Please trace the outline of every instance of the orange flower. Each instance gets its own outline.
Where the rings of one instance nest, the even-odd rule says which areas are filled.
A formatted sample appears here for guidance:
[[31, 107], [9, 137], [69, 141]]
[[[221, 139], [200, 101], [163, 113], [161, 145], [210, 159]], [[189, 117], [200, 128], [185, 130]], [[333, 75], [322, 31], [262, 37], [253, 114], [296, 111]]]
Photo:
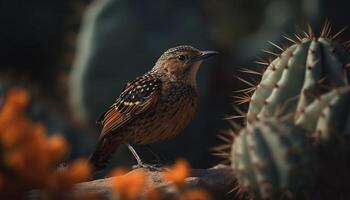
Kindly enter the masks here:
[[23, 129], [25, 125], [26, 128], [28, 126], [24, 124], [27, 122], [22, 121], [18, 121], [17, 126], [13, 126], [13, 125], [7, 127], [3, 129], [1, 136], [2, 143], [5, 149], [6, 148], [11, 148], [15, 146], [18, 146], [18, 143], [20, 143], [22, 139], [23, 140], [24, 133]]
[[85, 181], [89, 179], [92, 171], [92, 169], [88, 162], [87, 161], [82, 159], [77, 159], [79, 160], [75, 160], [68, 168], [68, 170], [72, 183], [77, 183]]
[[0, 110], [0, 144], [2, 148], [1, 153], [3, 157], [3, 162], [0, 171], [1, 176], [0, 181], [0, 197], [4, 194], [20, 196], [26, 194], [23, 192], [32, 189], [49, 189], [55, 192], [59, 192], [63, 190], [70, 189], [76, 183], [87, 180], [90, 176], [91, 172], [91, 168], [86, 161], [78, 160], [69, 165], [66, 170], [56, 171], [57, 165], [63, 157], [67, 154], [68, 150], [67, 144], [62, 136], [57, 135], [47, 138], [47, 132], [44, 126], [39, 123], [31, 121], [25, 114], [25, 109], [29, 102], [29, 94], [24, 90], [16, 89], [9, 91]]
[[7, 126], [7, 123], [11, 122], [15, 122], [17, 117], [21, 115], [27, 106], [29, 102], [29, 94], [25, 90], [19, 89], [11, 89], [7, 94], [5, 99], [5, 103], [2, 108], [1, 110], [0, 119], [1, 128], [3, 128], [3, 126]]
[[152, 200], [159, 200], [164, 199], [159, 191], [155, 189], [150, 189], [149, 192], [148, 190], [146, 196], [148, 197], [145, 199]]
[[180, 199], [183, 200], [210, 200], [212, 199], [208, 192], [202, 189], [196, 188], [198, 189], [192, 189], [187, 191], [183, 193]]
[[48, 153], [52, 160], [53, 159], [54, 161], [58, 161], [62, 159], [68, 152], [68, 148], [66, 143], [64, 139], [61, 135], [54, 135], [49, 138], [47, 142]]
[[87, 161], [85, 160], [79, 159], [77, 160], [72, 162], [68, 167], [59, 169], [59, 170], [51, 175], [46, 179], [47, 181], [46, 186], [49, 190], [54, 191], [63, 191], [72, 189], [73, 185], [87, 180], [90, 178], [91, 174], [91, 168]]
[[22, 151], [16, 150], [18, 151], [14, 151], [8, 152], [5, 156], [5, 161], [6, 165], [7, 165], [11, 168], [17, 171], [18, 172], [23, 171], [23, 170], [26, 166], [25, 162], [24, 161], [24, 156]]
[[121, 168], [117, 168], [113, 170], [110, 174], [112, 174], [109, 176], [116, 177], [121, 176], [127, 174], [128, 170], [127, 172], [127, 169], [123, 168], [119, 167]]
[[[131, 172], [127, 174], [121, 176], [117, 176], [113, 181], [112, 183], [112, 187], [117, 191], [119, 196], [123, 199], [131, 200], [135, 199], [140, 196], [141, 196], [147, 181], [146, 173], [144, 170], [140, 169]], [[121, 170], [117, 170], [112, 174], [120, 175], [123, 171]]]
[[[43, 124], [39, 123], [34, 123], [36, 124], [32, 124], [32, 132], [31, 136], [34, 141], [38, 144], [43, 144], [45, 143], [47, 138], [46, 135], [46, 131], [47, 133], [45, 126], [44, 128]], [[26, 131], [28, 131], [27, 129]]]
[[187, 161], [183, 159], [178, 159], [175, 164], [175, 165], [170, 168], [170, 171], [164, 172], [163, 176], [166, 181], [172, 182], [177, 185], [180, 186], [181, 186], [184, 184], [185, 180], [190, 174], [190, 167]]
[[9, 91], [8, 96], [9, 100], [8, 101], [14, 105], [22, 110], [26, 109], [27, 106], [29, 102], [29, 95], [27, 91], [22, 89], [18, 89], [20, 88], [16, 89], [13, 89]]

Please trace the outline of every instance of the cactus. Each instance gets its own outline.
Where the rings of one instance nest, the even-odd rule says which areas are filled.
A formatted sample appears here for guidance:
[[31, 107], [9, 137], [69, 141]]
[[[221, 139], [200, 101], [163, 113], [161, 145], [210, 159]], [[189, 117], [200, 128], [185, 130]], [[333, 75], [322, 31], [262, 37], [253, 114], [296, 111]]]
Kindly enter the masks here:
[[[252, 121], [261, 118], [263, 112], [272, 114], [281, 109], [283, 114], [295, 113], [295, 120], [298, 120], [300, 114], [302, 114], [307, 107], [314, 102], [316, 98], [329, 91], [333, 88], [348, 85], [348, 81], [350, 77], [350, 73], [344, 69], [349, 66], [350, 56], [343, 45], [333, 40], [340, 35], [341, 31], [333, 36], [330, 35], [330, 26], [326, 25], [320, 37], [316, 38], [311, 32], [308, 35], [306, 32], [304, 38], [297, 36], [298, 40], [288, 39], [294, 41], [294, 44], [286, 49], [271, 62], [262, 76], [261, 82], [255, 88], [255, 90], [251, 97], [249, 97], [250, 103], [247, 115], [247, 120], [248, 124]], [[247, 96], [246, 93], [243, 98]]]
[[[320, 37], [316, 38], [311, 31], [304, 34], [304, 38], [296, 35], [297, 40], [289, 39], [295, 43], [285, 49], [271, 43], [276, 47], [284, 51], [269, 63], [261, 63], [268, 66], [265, 72], [261, 73], [246, 69], [242, 72], [262, 75], [260, 83], [255, 85], [244, 80], [243, 81], [253, 87], [243, 90], [243, 95], [238, 98], [241, 103], [249, 102], [249, 108], [246, 117], [246, 126], [235, 139], [231, 151], [230, 159], [238, 180], [242, 194], [247, 194], [254, 199], [277, 199], [290, 198], [301, 199], [310, 198], [317, 194], [339, 194], [349, 189], [338, 186], [346, 184], [350, 160], [348, 154], [350, 139], [350, 87], [349, 83], [350, 73], [348, 69], [350, 65], [350, 56], [347, 50], [348, 46], [335, 41], [344, 29], [331, 37], [330, 26], [327, 22]], [[282, 120], [280, 116], [292, 116]], [[272, 54], [273, 52], [265, 51]]]
[[231, 156], [232, 167], [235, 169], [237, 178], [242, 191], [246, 191], [252, 196], [258, 199], [279, 199], [285, 195], [291, 198], [303, 196], [310, 190], [314, 179], [313, 173], [314, 153], [310, 142], [305, 133], [291, 124], [283, 122], [275, 118], [270, 117], [266, 120], [251, 123], [251, 125], [241, 131], [235, 139], [232, 149]]

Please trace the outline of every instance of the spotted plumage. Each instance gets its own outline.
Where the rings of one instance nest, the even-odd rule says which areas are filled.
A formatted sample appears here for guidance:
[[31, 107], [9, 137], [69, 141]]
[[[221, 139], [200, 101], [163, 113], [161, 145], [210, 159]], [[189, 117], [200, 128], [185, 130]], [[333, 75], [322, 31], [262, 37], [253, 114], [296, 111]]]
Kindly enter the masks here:
[[144, 75], [137, 78], [133, 81], [129, 82], [125, 87], [118, 98], [115, 102], [105, 113], [101, 115], [97, 122], [103, 124], [103, 128], [101, 132], [100, 138], [104, 138], [107, 133], [112, 133], [122, 126], [130, 120], [134, 118], [141, 113], [142, 113], [155, 104], [161, 91], [162, 82], [160, 78], [157, 74], [153, 72], [149, 72]]
[[[103, 169], [115, 150], [117, 149], [120, 144], [127, 143], [149, 144], [169, 139], [175, 136], [185, 128], [194, 116], [197, 105], [197, 95], [195, 79], [198, 68], [204, 58], [208, 57], [209, 53], [201, 51], [189, 46], [180, 46], [166, 51], [158, 60], [152, 70], [128, 83], [114, 103], [110, 106], [108, 110], [101, 115], [97, 121], [103, 126], [96, 151], [91, 156], [90, 161], [97, 170]], [[216, 52], [210, 52], [212, 56]]]

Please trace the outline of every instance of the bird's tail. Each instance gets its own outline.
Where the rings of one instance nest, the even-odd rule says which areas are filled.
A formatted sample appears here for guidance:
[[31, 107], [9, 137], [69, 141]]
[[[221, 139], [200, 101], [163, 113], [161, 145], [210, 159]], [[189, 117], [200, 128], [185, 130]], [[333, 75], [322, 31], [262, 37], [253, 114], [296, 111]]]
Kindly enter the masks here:
[[93, 166], [96, 173], [101, 171], [105, 169], [108, 163], [111, 159], [113, 155], [116, 150], [120, 145], [121, 144], [121, 140], [118, 138], [113, 139], [109, 138], [101, 138], [94, 153], [90, 156], [89, 160], [92, 165]]

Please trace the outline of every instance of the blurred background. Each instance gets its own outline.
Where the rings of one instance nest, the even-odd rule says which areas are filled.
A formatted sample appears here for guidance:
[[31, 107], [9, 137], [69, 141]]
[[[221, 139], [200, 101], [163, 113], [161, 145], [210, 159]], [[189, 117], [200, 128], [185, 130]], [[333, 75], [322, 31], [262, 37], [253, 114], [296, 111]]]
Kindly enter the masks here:
[[[139, 1], [135, 0], [31, 0], [27, 1], [13, 0], [0, 0], [0, 103], [9, 88], [20, 87], [28, 89], [32, 95], [32, 102], [28, 113], [32, 119], [44, 122], [50, 133], [62, 132], [71, 145], [71, 152], [67, 160], [79, 157], [88, 157], [95, 147], [100, 128], [94, 121], [115, 100], [126, 82], [150, 70], [162, 52], [174, 46], [186, 44], [205, 50], [218, 50], [221, 55], [207, 62], [202, 66], [198, 75], [199, 99], [199, 108], [195, 119], [183, 133], [172, 141], [151, 145], [154, 152], [161, 157], [161, 163], [168, 164], [178, 157], [186, 158], [194, 168], [206, 168], [219, 163], [220, 159], [212, 154], [211, 148], [223, 143], [217, 136], [229, 126], [224, 117], [235, 113], [233, 106], [235, 90], [243, 89], [246, 85], [233, 77], [241, 74], [237, 71], [244, 66], [253, 69], [262, 68], [253, 62], [269, 56], [262, 53], [260, 49], [269, 49], [276, 51], [267, 41], [285, 45], [282, 34], [292, 35], [295, 31], [304, 30], [307, 24], [311, 24], [315, 32], [319, 31], [326, 19], [330, 20], [335, 31], [349, 25], [350, 17], [348, 10], [350, 2], [346, 0], [225, 0], [218, 1], [214, 0], [173, 1], [169, 0], [154, 1], [148, 0]], [[136, 163], [131, 154], [123, 146], [115, 155], [110, 168], [118, 165], [129, 166]], [[147, 162], [158, 162], [151, 152], [141, 145], [135, 148]], [[350, 39], [348, 30], [343, 37]]]

